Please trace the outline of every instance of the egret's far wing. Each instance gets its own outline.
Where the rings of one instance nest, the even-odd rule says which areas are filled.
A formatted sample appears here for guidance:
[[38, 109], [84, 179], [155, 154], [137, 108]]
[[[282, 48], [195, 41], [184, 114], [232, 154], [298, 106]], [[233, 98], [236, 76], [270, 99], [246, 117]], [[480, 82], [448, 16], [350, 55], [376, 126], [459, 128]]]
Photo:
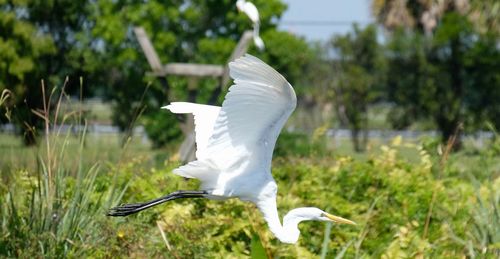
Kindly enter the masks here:
[[173, 113], [182, 114], [187, 113], [191, 113], [194, 115], [195, 131], [195, 139], [197, 147], [196, 153], [196, 157], [198, 158], [202, 157], [207, 145], [209, 139], [212, 134], [215, 122], [221, 108], [222, 107], [216, 106], [207, 105], [185, 102], [172, 102], [171, 104], [162, 108], [168, 109]]
[[258, 10], [254, 4], [250, 2], [246, 2], [244, 6], [244, 10], [243, 10], [254, 24], [258, 24], [260, 23], [260, 19]]
[[237, 165], [242, 160], [248, 160], [253, 156], [257, 156], [264, 166], [271, 162], [273, 149], [277, 138], [284, 124], [296, 106], [296, 95], [291, 85], [275, 70], [257, 58], [247, 54], [229, 64], [230, 74], [234, 81], [235, 85], [231, 86], [217, 118], [212, 135], [209, 140], [206, 151], [207, 158], [220, 168], [227, 169]]

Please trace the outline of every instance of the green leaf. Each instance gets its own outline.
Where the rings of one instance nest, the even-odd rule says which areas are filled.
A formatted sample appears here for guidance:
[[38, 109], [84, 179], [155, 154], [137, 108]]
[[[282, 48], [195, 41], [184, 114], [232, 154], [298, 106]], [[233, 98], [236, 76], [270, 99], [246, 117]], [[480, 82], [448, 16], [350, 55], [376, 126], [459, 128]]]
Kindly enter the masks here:
[[251, 258], [254, 259], [267, 259], [266, 251], [265, 250], [258, 235], [255, 233], [254, 233], [252, 238], [251, 245]]

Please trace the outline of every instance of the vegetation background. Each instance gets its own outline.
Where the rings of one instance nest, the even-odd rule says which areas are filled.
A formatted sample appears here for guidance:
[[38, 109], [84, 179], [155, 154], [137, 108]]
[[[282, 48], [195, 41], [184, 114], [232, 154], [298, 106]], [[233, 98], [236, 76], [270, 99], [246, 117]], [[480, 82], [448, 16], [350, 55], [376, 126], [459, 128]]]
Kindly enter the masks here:
[[[218, 202], [203, 200], [180, 201], [122, 219], [104, 217], [106, 210], [119, 203], [146, 200], [177, 189], [196, 189], [198, 183], [173, 176], [170, 171], [181, 164], [176, 151], [184, 136], [178, 125], [183, 120], [158, 109], [173, 99], [221, 104], [225, 92], [218, 92], [219, 82], [213, 79], [201, 80], [196, 89], [188, 89], [186, 78], [168, 77], [169, 83], [147, 75], [149, 67], [132, 30], [135, 25], [145, 28], [163, 62], [186, 62], [224, 65], [242, 33], [251, 26], [247, 16], [236, 11], [234, 0], [121, 1], [53, 0], [0, 0], [0, 156], [0, 257], [160, 257], [175, 258], [198, 257], [301, 257], [343, 258], [460, 257], [498, 258], [500, 254], [500, 143], [497, 130], [500, 126], [500, 2], [492, 0], [456, 0], [430, 1], [372, 0], [371, 7], [376, 23], [366, 26], [354, 25], [350, 33], [336, 36], [326, 43], [312, 42], [276, 28], [287, 5], [278, 0], [255, 0], [261, 19], [261, 34], [267, 49], [261, 53], [252, 47], [249, 52], [267, 62], [285, 76], [295, 87], [298, 97], [298, 108], [279, 138], [273, 161], [273, 173], [279, 185], [279, 215], [296, 206], [316, 206], [359, 222], [357, 228], [317, 223], [301, 223], [302, 237], [295, 246], [281, 244], [273, 238], [255, 207], [237, 200]], [[436, 133], [414, 138], [371, 136], [373, 130], [403, 130]], [[94, 128], [117, 125], [120, 133], [97, 133]], [[338, 136], [333, 129], [349, 129], [350, 139]]]

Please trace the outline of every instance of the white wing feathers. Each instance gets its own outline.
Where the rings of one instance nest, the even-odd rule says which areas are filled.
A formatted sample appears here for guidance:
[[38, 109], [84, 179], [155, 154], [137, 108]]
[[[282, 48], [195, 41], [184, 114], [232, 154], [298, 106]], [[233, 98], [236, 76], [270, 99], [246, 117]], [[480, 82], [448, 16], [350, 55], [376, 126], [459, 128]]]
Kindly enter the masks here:
[[[217, 180], [217, 175], [221, 173], [231, 173], [233, 168], [239, 168], [243, 162], [257, 161], [262, 168], [270, 168], [273, 150], [278, 136], [284, 124], [296, 106], [296, 97], [292, 86], [275, 70], [260, 60], [248, 54], [229, 64], [230, 74], [236, 84], [231, 86], [216, 119], [207, 144], [203, 152], [197, 153], [197, 160], [175, 169], [174, 173], [184, 177], [201, 179], [202, 183], [202, 189], [206, 190], [215, 187]], [[182, 111], [195, 113], [197, 141], [203, 142], [197, 138], [199, 133], [205, 134], [209, 133], [202, 126], [200, 118], [206, 115], [200, 112], [206, 107], [201, 105], [196, 107], [189, 104], [191, 110], [180, 109]], [[218, 107], [209, 106], [212, 111], [208, 114], [213, 115]], [[174, 112], [179, 112], [175, 105], [168, 109]]]
[[238, 0], [236, 4], [237, 8], [245, 13], [253, 23], [253, 33], [254, 43], [259, 50], [262, 51], [266, 48], [262, 39], [259, 35], [260, 25], [260, 21], [259, 12], [255, 5], [253, 3], [245, 1], [246, 0]]
[[236, 84], [229, 88], [229, 92], [226, 96], [214, 127], [213, 133], [209, 140], [206, 152], [211, 157], [207, 157], [221, 169], [227, 169], [237, 164], [242, 159], [250, 159], [249, 155], [258, 155], [263, 165], [271, 162], [273, 149], [278, 135], [286, 121], [296, 106], [296, 97], [292, 86], [275, 70], [257, 58], [247, 54], [243, 57], [229, 64], [230, 74]]
[[254, 4], [250, 2], [245, 2], [242, 9], [244, 9], [243, 10], [254, 24], [258, 24], [260, 23], [260, 19], [258, 10]]
[[161, 108], [169, 109], [172, 113], [181, 114], [190, 113], [194, 115], [195, 131], [195, 139], [197, 148], [196, 153], [196, 157], [199, 158], [205, 150], [209, 139], [212, 134], [215, 122], [221, 108], [222, 107], [208, 105], [198, 104], [186, 102], [173, 102], [169, 105]]

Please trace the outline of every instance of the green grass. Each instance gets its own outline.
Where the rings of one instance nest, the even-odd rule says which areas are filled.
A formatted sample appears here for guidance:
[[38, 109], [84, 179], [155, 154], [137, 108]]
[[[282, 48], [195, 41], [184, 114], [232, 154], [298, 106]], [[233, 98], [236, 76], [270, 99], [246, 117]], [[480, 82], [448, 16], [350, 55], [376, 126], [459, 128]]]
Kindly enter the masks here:
[[74, 111], [82, 111], [86, 119], [91, 123], [102, 124], [107, 125], [111, 125], [112, 121], [112, 114], [111, 103], [102, 101], [98, 99], [93, 99], [91, 100], [84, 100], [83, 102], [67, 100], [63, 100], [60, 105], [61, 113], [63, 114], [67, 114]]
[[[78, 135], [79, 145], [70, 149], [66, 149], [70, 144], [75, 145], [70, 139], [70, 134], [63, 134], [45, 137], [45, 146], [39, 146], [47, 151], [35, 153], [36, 168], [18, 165], [18, 168], [6, 173], [2, 170], [2, 180], [0, 184], [1, 217], [2, 221], [0, 228], [2, 235], [0, 239], [0, 255], [8, 257], [23, 257], [38, 256], [55, 258], [70, 257], [77, 257], [84, 254], [84, 248], [95, 243], [94, 230], [98, 228], [104, 217], [105, 209], [120, 200], [125, 186], [114, 182], [104, 184], [97, 181], [101, 174], [99, 161], [84, 163], [82, 158], [85, 154], [85, 131]], [[23, 159], [28, 162], [27, 151]], [[24, 155], [20, 152], [18, 156]]]
[[[81, 158], [82, 165], [90, 165], [96, 162], [100, 162], [105, 166], [109, 164], [116, 164], [133, 160], [139, 160], [143, 162], [145, 167], [161, 164], [169, 155], [173, 154], [172, 148], [168, 149], [156, 149], [152, 150], [148, 142], [144, 143], [142, 137], [134, 137], [125, 144], [126, 148], [122, 147], [123, 134], [90, 134], [86, 136], [84, 143], [85, 154]], [[27, 147], [23, 145], [21, 140], [12, 134], [0, 133], [0, 170], [4, 171], [26, 169], [31, 171], [38, 167], [37, 160], [39, 156], [46, 157], [46, 143], [42, 140], [39, 146]], [[80, 140], [78, 135], [72, 135], [66, 136], [52, 136], [52, 141], [61, 142], [64, 140], [68, 154], [75, 154], [80, 147]], [[62, 165], [72, 164], [76, 158], [61, 161]]]
[[[187, 181], [170, 173], [179, 163], [169, 160], [169, 150], [151, 150], [138, 139], [132, 139], [125, 148], [121, 148], [119, 136], [96, 137], [89, 134], [83, 142], [78, 136], [59, 136], [50, 140], [60, 157], [57, 166], [62, 181], [58, 199], [62, 201], [63, 215], [76, 215], [71, 204], [78, 204], [78, 217], [87, 227], [79, 231], [67, 232], [58, 229], [72, 229], [63, 225], [34, 229], [23, 224], [47, 221], [47, 210], [34, 218], [29, 212], [38, 206], [49, 208], [43, 185], [36, 184], [46, 173], [47, 162], [44, 144], [37, 148], [27, 148], [20, 146], [17, 139], [3, 135], [0, 146], [10, 152], [2, 152], [2, 165], [9, 164], [2, 172], [1, 199], [4, 222], [16, 228], [3, 226], [1, 242], [7, 250], [0, 250], [2, 256], [24, 256], [42, 254], [49, 256], [152, 257], [184, 258], [189, 257], [249, 257], [264, 252], [273, 256], [307, 258], [324, 254], [326, 258], [338, 256], [348, 258], [381, 257], [391, 258], [395, 256], [458, 257], [464, 256], [490, 258], [498, 256], [497, 218], [500, 157], [489, 148], [475, 149], [466, 144], [465, 150], [450, 155], [443, 168], [439, 167], [441, 158], [434, 143], [408, 142], [372, 140], [368, 152], [362, 155], [353, 153], [349, 140], [343, 140], [337, 149], [325, 148], [322, 141], [313, 145], [307, 137], [299, 144], [291, 144], [292, 138], [278, 143], [279, 148], [290, 150], [277, 156], [274, 161], [273, 173], [279, 185], [278, 202], [281, 216], [296, 206], [316, 206], [359, 222], [359, 227], [333, 226], [325, 237], [326, 225], [317, 222], [301, 223], [302, 236], [297, 246], [283, 245], [273, 238], [255, 207], [237, 200], [222, 202], [203, 200], [185, 200], [161, 206], [127, 218], [107, 218], [103, 216], [107, 208], [118, 203], [115, 195], [111, 202], [106, 197], [113, 186], [129, 186], [123, 194], [122, 202], [136, 202], [154, 198], [177, 189], [197, 189], [197, 181]], [[424, 238], [424, 227], [434, 191], [439, 202], [435, 202], [428, 233]], [[41, 190], [42, 195], [29, 199], [31, 190]], [[87, 183], [78, 189], [79, 181]]]
[[132, 203], [152, 199], [176, 190], [198, 188], [198, 181], [188, 181], [170, 172], [181, 163], [175, 160], [176, 145], [160, 150], [154, 150], [139, 138], [131, 138], [122, 146], [120, 134], [98, 135], [79, 133], [75, 135], [63, 133], [42, 136], [37, 147], [24, 147], [19, 139], [11, 135], [0, 133], [0, 257], [25, 257], [163, 258], [261, 258], [267, 256], [285, 258], [402, 258], [410, 257], [443, 258], [496, 258], [500, 256], [499, 215], [500, 185], [500, 144], [498, 140], [479, 149], [466, 140], [462, 151], [450, 154], [434, 139], [408, 140], [397, 138], [390, 140], [370, 139], [366, 153], [354, 153], [349, 139], [330, 140], [324, 138], [324, 128], [317, 128], [312, 136], [284, 133], [278, 141], [273, 166], [273, 174], [278, 184], [278, 208], [281, 216], [294, 207], [315, 206], [356, 221], [359, 226], [326, 225], [318, 221], [300, 224], [301, 236], [296, 246], [282, 244], [273, 237], [255, 206], [235, 199], [219, 202], [202, 199], [182, 200], [156, 207], [126, 218], [107, 218], [105, 211], [118, 203]]
[[[291, 127], [299, 131], [312, 132], [316, 129], [323, 126], [327, 123], [329, 127], [339, 128], [341, 123], [334, 106], [325, 106], [302, 107], [299, 103], [299, 105], [289, 119], [285, 127]], [[393, 128], [390, 122], [390, 112], [392, 108], [388, 103], [378, 103], [367, 106], [367, 128], [374, 130], [392, 130]], [[436, 125], [432, 121], [419, 119], [412, 122], [413, 123], [407, 127], [410, 130], [422, 131], [435, 129]]]

